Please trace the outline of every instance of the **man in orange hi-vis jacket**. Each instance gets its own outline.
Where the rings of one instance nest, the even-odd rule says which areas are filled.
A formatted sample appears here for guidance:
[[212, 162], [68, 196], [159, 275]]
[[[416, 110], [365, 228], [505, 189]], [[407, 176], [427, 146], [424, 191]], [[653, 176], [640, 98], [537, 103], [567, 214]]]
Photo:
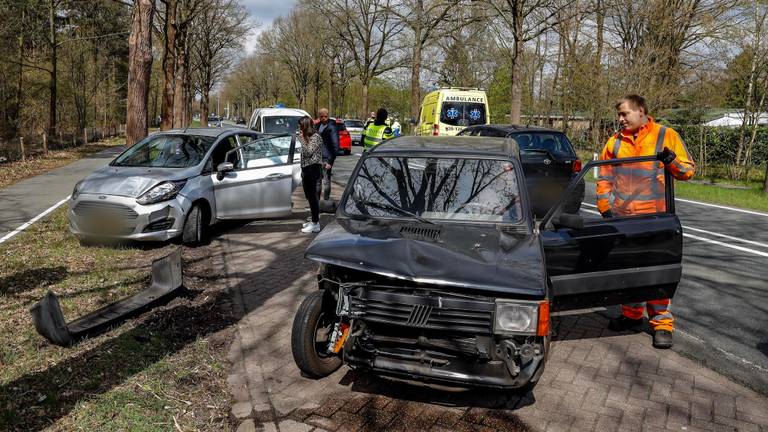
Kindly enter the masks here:
[[[649, 162], [600, 167], [596, 188], [598, 209], [605, 218], [662, 212], [666, 211], [664, 176], [665, 168], [678, 180], [688, 180], [694, 175], [695, 164], [676, 130], [657, 124], [648, 114], [645, 98], [638, 95], [628, 95], [618, 100], [615, 106], [621, 130], [609, 139], [600, 156], [600, 160], [658, 155], [659, 162]], [[653, 334], [653, 345], [657, 348], [670, 348], [673, 343], [674, 320], [670, 310], [670, 298], [639, 303], [622, 305], [622, 315], [610, 321], [609, 327], [614, 330], [639, 329], [643, 322], [643, 312], [646, 307]]]

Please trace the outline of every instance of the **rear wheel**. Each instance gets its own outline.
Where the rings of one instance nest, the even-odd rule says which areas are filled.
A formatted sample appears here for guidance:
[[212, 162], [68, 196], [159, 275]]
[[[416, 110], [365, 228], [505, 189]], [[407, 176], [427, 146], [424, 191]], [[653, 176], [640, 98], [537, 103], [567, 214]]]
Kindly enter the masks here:
[[205, 233], [204, 220], [204, 215], [199, 204], [194, 204], [187, 215], [183, 229], [182, 236], [182, 241], [185, 245], [192, 246], [197, 246], [203, 242]]
[[338, 319], [335, 314], [335, 307], [331, 307], [329, 299], [325, 295], [325, 291], [318, 290], [306, 297], [300, 306], [295, 316], [292, 329], [291, 342], [292, 353], [296, 364], [305, 375], [312, 378], [322, 378], [335, 372], [342, 364], [342, 360], [339, 355], [326, 352], [334, 326]]

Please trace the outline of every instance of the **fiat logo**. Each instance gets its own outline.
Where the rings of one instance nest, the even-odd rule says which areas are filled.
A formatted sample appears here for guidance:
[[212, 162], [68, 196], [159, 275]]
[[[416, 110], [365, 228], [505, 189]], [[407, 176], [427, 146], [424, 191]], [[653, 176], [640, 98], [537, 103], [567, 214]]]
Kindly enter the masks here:
[[542, 162], [546, 165], [550, 165], [552, 162], [551, 160], [547, 159], [546, 159]]

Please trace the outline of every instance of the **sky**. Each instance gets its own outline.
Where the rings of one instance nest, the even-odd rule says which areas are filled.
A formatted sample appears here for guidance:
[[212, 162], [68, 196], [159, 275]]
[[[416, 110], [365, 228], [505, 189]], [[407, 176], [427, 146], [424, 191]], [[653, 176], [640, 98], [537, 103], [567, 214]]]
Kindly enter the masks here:
[[241, 4], [246, 7], [253, 20], [262, 24], [251, 34], [246, 44], [246, 51], [249, 53], [253, 51], [255, 40], [259, 33], [270, 26], [273, 20], [278, 17], [287, 14], [296, 3], [296, 0], [240, 0]]

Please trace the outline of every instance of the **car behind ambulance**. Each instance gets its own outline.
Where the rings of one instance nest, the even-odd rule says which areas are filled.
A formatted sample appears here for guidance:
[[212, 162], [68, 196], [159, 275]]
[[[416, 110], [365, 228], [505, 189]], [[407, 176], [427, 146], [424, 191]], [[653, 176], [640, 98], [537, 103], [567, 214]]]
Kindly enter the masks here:
[[452, 87], [439, 89], [429, 93], [425, 96], [422, 102], [417, 126], [415, 130], [415, 135], [452, 136], [469, 126], [489, 124], [489, 113], [487, 97], [484, 91], [477, 89], [469, 89]]

